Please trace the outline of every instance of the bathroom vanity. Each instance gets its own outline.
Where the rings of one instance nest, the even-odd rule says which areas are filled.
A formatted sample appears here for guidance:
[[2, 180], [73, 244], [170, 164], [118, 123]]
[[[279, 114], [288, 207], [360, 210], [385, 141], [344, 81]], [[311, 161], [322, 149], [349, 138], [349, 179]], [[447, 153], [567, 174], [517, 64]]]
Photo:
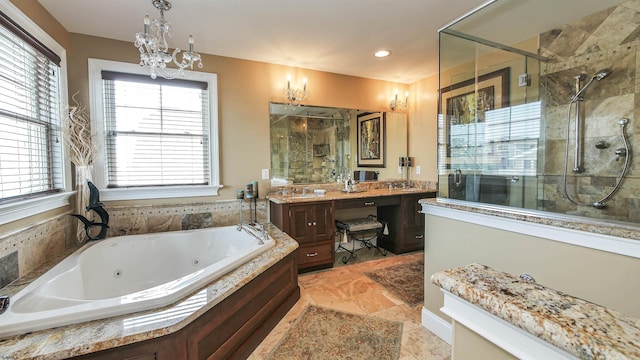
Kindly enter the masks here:
[[414, 188], [399, 189], [379, 188], [358, 192], [329, 191], [324, 194], [294, 195], [269, 195], [271, 222], [298, 242], [300, 246], [298, 253], [298, 263], [299, 271], [304, 271], [332, 267], [335, 257], [335, 225], [336, 211], [371, 208], [375, 208], [378, 219], [387, 222], [389, 234], [378, 241], [378, 245], [396, 254], [424, 249], [424, 217], [419, 213], [420, 207], [418, 200], [435, 197], [435, 190]]

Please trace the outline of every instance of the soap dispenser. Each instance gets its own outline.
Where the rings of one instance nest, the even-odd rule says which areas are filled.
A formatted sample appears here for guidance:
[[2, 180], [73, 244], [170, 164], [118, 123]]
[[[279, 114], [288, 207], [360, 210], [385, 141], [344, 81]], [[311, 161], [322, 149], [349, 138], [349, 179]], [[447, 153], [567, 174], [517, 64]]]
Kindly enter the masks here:
[[345, 191], [349, 192], [351, 190], [352, 186], [352, 180], [350, 176], [348, 176], [345, 181]]

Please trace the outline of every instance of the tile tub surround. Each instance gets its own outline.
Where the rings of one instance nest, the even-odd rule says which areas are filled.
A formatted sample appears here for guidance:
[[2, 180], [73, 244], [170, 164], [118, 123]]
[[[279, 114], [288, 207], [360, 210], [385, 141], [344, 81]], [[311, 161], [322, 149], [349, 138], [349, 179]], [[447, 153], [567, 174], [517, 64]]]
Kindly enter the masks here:
[[[144, 205], [122, 206], [111, 206], [107, 204], [106, 208], [110, 215], [110, 227], [107, 233], [108, 237], [170, 231], [234, 225], [238, 224], [240, 219], [239, 210], [240, 205], [239, 200], [223, 200], [214, 202], [170, 205]], [[256, 202], [256, 211], [258, 223], [267, 223], [267, 201], [259, 198]], [[249, 200], [244, 200], [242, 204], [244, 222], [248, 222], [252, 217], [249, 211]]]
[[5, 286], [32, 271], [48, 260], [64, 253], [66, 248], [78, 246], [71, 240], [75, 230], [75, 221], [68, 212], [49, 219], [32, 224], [26, 227], [11, 231], [0, 235], [0, 269], [3, 273], [0, 277], [0, 288]]
[[554, 345], [582, 359], [640, 359], [640, 319], [628, 316], [596, 304], [547, 288], [542, 285], [520, 279], [516, 276], [478, 264], [471, 264], [466, 266], [439, 272], [432, 275], [431, 281], [445, 290]]
[[[271, 224], [265, 227], [276, 241], [276, 245], [271, 249], [246, 263], [201, 290], [168, 307], [51, 329], [8, 338], [0, 341], [0, 353], [3, 359], [62, 359], [155, 338], [176, 332], [201, 315], [296, 249], [298, 244]], [[58, 261], [50, 261], [46, 265], [7, 287], [0, 289], [0, 295], [13, 295], [46, 270], [55, 265]], [[159, 318], [154, 322], [145, 320], [145, 316]], [[177, 311], [184, 306], [184, 311]], [[167, 315], [174, 312], [172, 316]]]

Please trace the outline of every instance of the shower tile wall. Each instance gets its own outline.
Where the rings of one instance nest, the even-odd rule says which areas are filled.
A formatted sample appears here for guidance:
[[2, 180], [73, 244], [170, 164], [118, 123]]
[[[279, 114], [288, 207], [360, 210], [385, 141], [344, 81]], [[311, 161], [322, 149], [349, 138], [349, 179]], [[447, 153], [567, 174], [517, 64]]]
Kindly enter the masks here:
[[[542, 34], [540, 38], [541, 54], [551, 59], [542, 69], [543, 76], [541, 83], [546, 94], [545, 124], [544, 165], [544, 175], [543, 186], [539, 189], [540, 209], [557, 212], [600, 218], [636, 222], [640, 221], [640, 135], [640, 107], [640, 0], [633, 0], [565, 25], [561, 28]], [[568, 165], [569, 171], [568, 187], [570, 195], [582, 203], [592, 203], [604, 197], [613, 187], [622, 170], [624, 159], [616, 161], [615, 150], [623, 146], [618, 119], [627, 118], [631, 121], [627, 128], [632, 151], [634, 155], [627, 176], [618, 192], [606, 202], [607, 206], [604, 210], [597, 210], [590, 206], [576, 206], [563, 197], [563, 171], [567, 129], [567, 118], [570, 99], [575, 93], [575, 75], [584, 74], [589, 78], [602, 69], [614, 70], [609, 76], [591, 85], [584, 93], [585, 100], [582, 104], [584, 111], [583, 135], [585, 172], [578, 175], [572, 174], [575, 131], [573, 124], [569, 130], [570, 135]], [[611, 145], [606, 149], [598, 149], [594, 146], [600, 140]], [[572, 114], [575, 118], [575, 106]]]
[[[230, 200], [216, 202], [172, 205], [130, 206], [106, 207], [110, 215], [110, 226], [107, 236], [111, 237], [123, 235], [151, 233], [167, 231], [192, 229], [239, 224], [239, 200]], [[69, 248], [76, 246], [74, 239], [76, 220], [67, 214], [63, 214], [51, 219], [0, 236], [0, 288], [42, 265], [46, 261], [61, 255]], [[248, 200], [243, 202], [243, 219], [247, 223], [254, 213], [259, 223], [265, 223], [267, 219], [267, 200], [258, 200], [254, 210], [250, 212]]]

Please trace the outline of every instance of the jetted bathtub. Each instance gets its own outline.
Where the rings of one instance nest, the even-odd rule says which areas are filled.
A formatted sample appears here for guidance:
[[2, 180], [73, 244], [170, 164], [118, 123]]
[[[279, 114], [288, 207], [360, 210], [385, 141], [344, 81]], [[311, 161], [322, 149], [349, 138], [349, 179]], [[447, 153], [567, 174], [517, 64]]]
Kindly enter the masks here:
[[261, 237], [258, 231], [245, 227], [239, 232], [236, 226], [115, 237], [86, 244], [12, 297], [7, 311], [0, 315], [0, 338], [24, 333], [166, 306], [179, 300], [274, 246], [275, 240], [269, 236]]

